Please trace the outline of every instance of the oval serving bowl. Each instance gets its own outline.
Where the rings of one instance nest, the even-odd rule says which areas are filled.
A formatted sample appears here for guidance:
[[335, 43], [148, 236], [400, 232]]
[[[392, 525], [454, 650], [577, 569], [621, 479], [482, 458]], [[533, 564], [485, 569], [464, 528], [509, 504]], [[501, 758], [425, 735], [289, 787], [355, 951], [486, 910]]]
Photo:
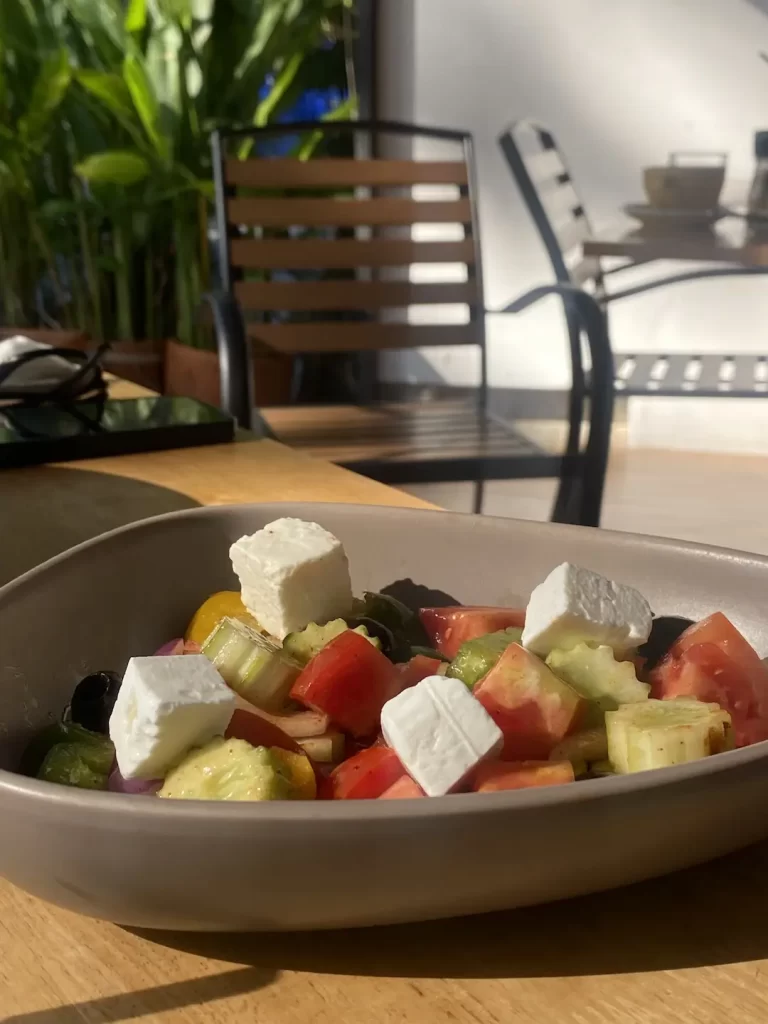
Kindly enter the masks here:
[[12, 772], [28, 737], [60, 714], [82, 674], [106, 667], [121, 670], [132, 655], [149, 653], [180, 632], [206, 595], [235, 585], [227, 554], [231, 541], [285, 514], [318, 521], [340, 537], [348, 550], [355, 589], [377, 589], [401, 577], [446, 591], [464, 603], [520, 605], [549, 570], [566, 558], [641, 589], [657, 613], [700, 617], [719, 608], [727, 612], [762, 654], [768, 647], [768, 558], [618, 533], [435, 512], [318, 504], [284, 504], [195, 509], [148, 520], [81, 545], [0, 588], [0, 874], [39, 897], [80, 912], [128, 925], [164, 929], [227, 930], [315, 929], [402, 922], [515, 907], [605, 889], [661, 874], [720, 855], [768, 835], [768, 742], [671, 769], [542, 789], [487, 795], [458, 795], [435, 800], [240, 804], [179, 802], [80, 791], [27, 779]]

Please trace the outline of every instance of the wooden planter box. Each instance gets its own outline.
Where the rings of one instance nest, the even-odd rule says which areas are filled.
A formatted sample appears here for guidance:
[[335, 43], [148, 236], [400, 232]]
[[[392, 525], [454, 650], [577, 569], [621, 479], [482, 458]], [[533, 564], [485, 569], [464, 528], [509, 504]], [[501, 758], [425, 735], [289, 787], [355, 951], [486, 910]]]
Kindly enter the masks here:
[[[157, 341], [115, 341], [101, 363], [104, 368], [122, 379], [141, 385], [159, 393], [163, 391], [164, 381], [164, 343]], [[93, 347], [90, 342], [88, 347]]]
[[[221, 403], [218, 353], [203, 349], [194, 348], [175, 341], [167, 341], [165, 353], [165, 394], [192, 397], [216, 406]], [[254, 355], [254, 377], [256, 406], [284, 405], [290, 402], [292, 371], [292, 359], [280, 354], [258, 354]]]

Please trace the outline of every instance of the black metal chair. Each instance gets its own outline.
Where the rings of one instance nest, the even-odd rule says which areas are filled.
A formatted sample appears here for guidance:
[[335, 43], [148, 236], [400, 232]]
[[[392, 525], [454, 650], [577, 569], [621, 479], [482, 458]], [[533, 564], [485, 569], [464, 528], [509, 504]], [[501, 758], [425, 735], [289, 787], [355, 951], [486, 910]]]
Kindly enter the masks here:
[[[604, 321], [594, 298], [567, 282], [532, 291], [508, 307], [516, 313], [549, 294], [559, 294], [570, 316], [587, 338], [592, 366], [589, 384], [580, 388], [580, 409], [589, 390], [589, 438], [583, 447], [577, 441], [563, 454], [546, 453], [489, 411], [481, 254], [475, 197], [472, 139], [469, 133], [383, 122], [332, 122], [284, 125], [212, 136], [221, 289], [210, 297], [221, 361], [222, 402], [245, 428], [253, 424], [252, 344], [289, 354], [378, 351], [436, 345], [472, 345], [479, 351], [480, 383], [470, 403], [434, 401], [330, 409], [308, 405], [260, 410], [260, 416], [278, 439], [386, 483], [475, 481], [475, 511], [481, 511], [485, 481], [525, 477], [557, 477], [561, 479], [553, 517], [560, 521], [598, 526], [609, 447], [613, 397], [611, 354]], [[252, 140], [257, 153], [262, 140], [283, 136], [367, 137], [369, 153], [383, 134], [411, 140], [419, 138], [454, 145], [460, 159], [436, 161], [319, 157], [308, 160], [274, 157], [240, 159]], [[468, 313], [465, 324], [417, 324], [402, 315], [410, 306], [463, 303]], [[467, 279], [415, 281], [405, 269], [414, 264], [462, 264]], [[420, 241], [412, 238], [412, 225], [424, 223], [461, 225], [460, 241]], [[347, 278], [301, 281], [291, 277], [291, 271], [311, 269], [349, 270]], [[412, 186], [450, 186], [453, 198], [418, 198]], [[585, 381], [580, 349], [572, 349], [574, 380]]]
[[[715, 277], [752, 276], [768, 273], [764, 268], [710, 266], [666, 276], [635, 286], [617, 290], [609, 287], [614, 276], [637, 265], [629, 262], [606, 270], [598, 258], [582, 256], [583, 243], [593, 232], [586, 210], [564, 158], [551, 131], [530, 120], [520, 120], [499, 136], [498, 142], [546, 249], [557, 281], [588, 289], [606, 314], [611, 303], [665, 286]], [[617, 353], [615, 357], [617, 392], [627, 396], [697, 396], [764, 397], [768, 389], [768, 361], [764, 355], [728, 353]], [[580, 345], [580, 330], [571, 313], [566, 307], [566, 323], [572, 355]]]

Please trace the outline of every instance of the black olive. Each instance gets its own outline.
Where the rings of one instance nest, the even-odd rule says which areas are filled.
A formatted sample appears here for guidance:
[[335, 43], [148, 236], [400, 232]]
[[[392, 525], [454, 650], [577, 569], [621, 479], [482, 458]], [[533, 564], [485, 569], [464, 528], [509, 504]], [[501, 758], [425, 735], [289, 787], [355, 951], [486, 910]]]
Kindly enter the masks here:
[[366, 592], [361, 603], [362, 607], [358, 609], [360, 614], [373, 619], [381, 623], [391, 630], [395, 637], [399, 637], [411, 645], [418, 644], [427, 644], [429, 640], [417, 613], [391, 595], [375, 592]]
[[381, 589], [381, 594], [395, 599], [417, 614], [421, 608], [436, 607], [460, 606], [462, 603], [446, 592], [415, 583], [411, 578], [396, 581]]
[[100, 671], [84, 677], [78, 684], [72, 696], [69, 709], [70, 720], [92, 731], [104, 734], [108, 733], [109, 720], [121, 685], [120, 675], [110, 671]]
[[360, 616], [346, 620], [350, 628], [354, 629], [360, 626], [364, 626], [371, 637], [375, 637], [380, 640], [382, 653], [394, 662], [402, 662], [410, 659], [410, 645], [396, 636], [385, 624], [366, 616]]
[[693, 621], [685, 617], [671, 616], [661, 616], [653, 620], [651, 632], [648, 641], [638, 648], [638, 655], [646, 659], [645, 669], [649, 670], [655, 667], [667, 653], [680, 636], [692, 625]]

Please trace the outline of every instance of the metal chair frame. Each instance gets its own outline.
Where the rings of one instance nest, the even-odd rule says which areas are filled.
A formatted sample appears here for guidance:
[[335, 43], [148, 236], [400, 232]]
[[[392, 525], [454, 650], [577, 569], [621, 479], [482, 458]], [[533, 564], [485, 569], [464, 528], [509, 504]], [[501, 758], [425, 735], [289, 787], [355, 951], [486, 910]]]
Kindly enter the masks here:
[[[567, 231], [572, 248], [593, 234], [587, 212], [568, 165], [551, 131], [533, 120], [523, 119], [512, 124], [498, 139], [499, 145], [547, 252], [557, 282], [590, 288], [607, 319], [609, 304], [666, 286], [710, 278], [756, 276], [768, 273], [768, 268], [707, 266], [700, 269], [662, 276], [652, 281], [619, 290], [608, 290], [607, 279], [640, 264], [632, 262], [606, 269], [598, 258], [583, 258], [574, 266], [569, 266], [562, 239]], [[617, 370], [616, 389], [625, 395], [759, 397], [768, 392], [768, 364], [768, 357], [755, 355], [707, 354], [673, 355], [669, 353], [626, 353], [616, 357]], [[542, 196], [542, 188], [545, 184], [571, 190], [574, 201], [569, 211], [570, 219], [558, 233]], [[526, 158], [521, 141], [526, 132], [539, 140], [539, 153], [553, 156], [547, 176], [537, 176], [531, 165], [539, 154]], [[574, 418], [582, 413], [579, 397], [584, 385], [584, 380], [574, 380], [569, 413], [571, 423], [568, 450], [579, 436]], [[574, 353], [581, 348], [580, 328], [566, 306], [565, 318], [573, 365], [579, 365]], [[655, 368], [661, 365], [665, 375], [660, 379], [654, 376]], [[698, 376], [693, 377], [690, 370], [698, 370]]]

